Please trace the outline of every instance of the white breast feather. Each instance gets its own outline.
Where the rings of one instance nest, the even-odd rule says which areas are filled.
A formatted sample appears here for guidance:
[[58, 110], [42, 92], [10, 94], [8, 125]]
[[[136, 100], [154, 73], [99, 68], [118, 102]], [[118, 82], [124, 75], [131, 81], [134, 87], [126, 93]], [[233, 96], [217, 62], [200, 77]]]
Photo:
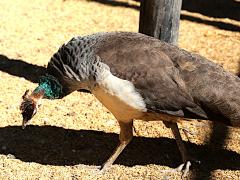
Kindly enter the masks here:
[[111, 74], [111, 72], [106, 72], [105, 77], [102, 81], [101, 84], [107, 92], [108, 93], [118, 98], [125, 103], [130, 106], [138, 110], [145, 112], [147, 111], [145, 102], [144, 102], [142, 97], [136, 90], [133, 84], [129, 81], [121, 79]]

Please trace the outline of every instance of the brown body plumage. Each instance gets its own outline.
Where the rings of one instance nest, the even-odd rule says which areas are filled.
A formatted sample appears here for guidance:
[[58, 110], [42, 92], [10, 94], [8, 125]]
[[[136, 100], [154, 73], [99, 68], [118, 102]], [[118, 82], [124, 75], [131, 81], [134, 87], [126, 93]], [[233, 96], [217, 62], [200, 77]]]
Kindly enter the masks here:
[[226, 71], [220, 66], [199, 55], [188, 52], [177, 47], [138, 33], [118, 32], [114, 33], [100, 33], [88, 36], [74, 38], [69, 42], [61, 47], [57, 53], [56, 52], [47, 66], [48, 76], [55, 80], [45, 86], [42, 91], [52, 90], [54, 85], [59, 86], [54, 83], [58, 81], [61, 86], [61, 94], [53, 94], [53, 97], [63, 97], [76, 90], [85, 89], [93, 93], [99, 101], [103, 103], [113, 114], [117, 119], [120, 125], [120, 143], [115, 152], [104, 165], [103, 170], [111, 165], [125, 147], [131, 140], [133, 135], [132, 131], [133, 119], [141, 119], [146, 121], [153, 120], [159, 120], [163, 121], [171, 128], [176, 139], [183, 158], [184, 163], [190, 160], [183, 145], [176, 122], [180, 122], [183, 118], [200, 119], [206, 119], [214, 121], [221, 121], [227, 125], [236, 126], [240, 126], [240, 113], [238, 110], [240, 106], [240, 93], [238, 89], [240, 86], [240, 81], [238, 77]]
[[142, 96], [147, 106], [148, 111], [159, 112], [164, 112], [172, 115], [183, 116], [187, 118], [191, 118], [206, 119], [216, 121], [221, 121], [227, 125], [236, 126], [240, 126], [240, 113], [238, 109], [240, 105], [240, 93], [238, 89], [240, 86], [240, 79], [233, 74], [225, 71], [221, 66], [216, 64], [200, 55], [188, 52], [177, 47], [160, 41], [154, 38], [135, 33], [111, 33], [104, 35], [103, 41], [98, 41], [92, 48], [95, 54], [99, 56], [102, 62], [108, 65], [112, 74], [122, 79], [125, 79], [133, 83], [135, 87]]

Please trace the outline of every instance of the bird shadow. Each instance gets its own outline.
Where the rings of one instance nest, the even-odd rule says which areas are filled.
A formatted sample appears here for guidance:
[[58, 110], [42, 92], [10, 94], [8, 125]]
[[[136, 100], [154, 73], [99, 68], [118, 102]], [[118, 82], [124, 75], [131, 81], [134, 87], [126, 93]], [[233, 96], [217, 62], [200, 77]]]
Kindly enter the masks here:
[[[88, 130], [81, 130], [65, 129], [60, 127], [50, 126], [34, 126], [30, 125], [23, 131], [20, 126], [9, 126], [0, 128], [0, 154], [8, 155], [9, 154], [13, 155], [18, 159], [25, 162], [34, 162], [46, 165], [53, 165], [60, 166], [81, 164], [90, 165], [100, 165], [106, 161], [111, 154], [118, 143], [118, 135], [113, 133], [106, 133], [98, 131]], [[158, 138], [134, 137], [132, 141], [118, 158], [115, 163], [127, 166], [142, 165], [153, 164], [162, 165], [170, 167], [177, 167], [181, 162], [181, 158], [176, 144], [174, 139], [166, 138], [164, 137]], [[210, 170], [221, 169], [236, 170], [240, 170], [240, 156], [238, 153], [228, 150], [212, 146], [204, 145], [199, 145], [189, 142], [185, 142], [189, 150], [202, 162], [198, 170], [204, 171], [205, 169]]]
[[[204, 151], [202, 155], [203, 156], [208, 158], [210, 156], [214, 158], [213, 161], [220, 157], [222, 158], [221, 154], [215, 153], [214, 149], [222, 149], [225, 147], [227, 138], [229, 137], [229, 134], [230, 130], [228, 126], [225, 126], [216, 122], [214, 122], [213, 121], [211, 130], [212, 130], [210, 135], [205, 137], [205, 142], [208, 148], [212, 149], [214, 151]], [[201, 179], [211, 179], [211, 176], [212, 170], [216, 170], [212, 167], [212, 163], [209, 163], [211, 164], [204, 165], [195, 169], [191, 175], [191, 179], [196, 179], [194, 180]], [[230, 158], [232, 162], [236, 161], [232, 155], [227, 158]], [[223, 163], [224, 160], [225, 161], [229, 160], [224, 158], [222, 162], [218, 161], [214, 162], [215, 163]], [[235, 169], [237, 170], [239, 169], [239, 165], [237, 165], [235, 164], [237, 168]]]
[[[31, 64], [19, 59], [11, 59], [4, 55], [1, 55], [0, 53], [0, 71], [5, 72], [11, 75], [24, 78], [29, 81], [33, 82], [34, 83], [38, 83], [39, 81], [39, 77], [44, 75], [46, 73], [47, 69], [45, 67], [32, 64]], [[89, 93], [89, 91], [88, 90], [80, 89], [77, 91], [82, 92]]]
[[12, 75], [25, 78], [25, 79], [35, 83], [37, 83], [40, 76], [45, 74], [46, 70], [46, 68], [41, 66], [36, 65], [25, 62], [23, 60], [17, 59], [10, 59], [6, 56], [4, 55], [0, 55], [0, 70], [9, 74]]

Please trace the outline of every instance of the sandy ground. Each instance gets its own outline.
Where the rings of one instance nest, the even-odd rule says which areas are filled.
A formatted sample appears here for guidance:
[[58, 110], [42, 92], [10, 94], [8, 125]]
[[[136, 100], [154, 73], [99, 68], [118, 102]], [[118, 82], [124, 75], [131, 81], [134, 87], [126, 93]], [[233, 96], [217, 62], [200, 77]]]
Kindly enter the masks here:
[[[182, 161], [175, 142], [170, 131], [160, 122], [144, 122], [138, 121], [134, 122], [137, 132], [133, 140], [117, 160], [110, 170], [102, 176], [95, 176], [96, 171], [94, 167], [102, 164], [109, 156], [118, 142], [119, 127], [113, 116], [90, 94], [75, 92], [63, 99], [51, 101], [45, 99], [40, 111], [34, 118], [31, 125], [23, 131], [21, 127], [21, 117], [19, 109], [22, 94], [28, 89], [34, 89], [39, 75], [43, 73], [49, 59], [61, 44], [78, 35], [84, 35], [102, 31], [138, 31], [139, 3], [134, 1], [128, 1], [124, 0], [115, 2], [96, 0], [54, 0], [38, 0], [34, 1], [28, 0], [21, 1], [17, 0], [0, 0], [0, 77], [1, 81], [0, 106], [0, 179], [180, 179], [181, 174], [162, 173], [161, 170], [177, 167]], [[236, 9], [231, 9], [233, 15], [221, 13], [221, 9], [213, 9], [208, 12], [197, 11], [188, 7], [182, 11], [179, 46], [190, 51], [196, 52], [220, 64], [226, 69], [234, 73], [239, 72], [240, 54], [240, 16]], [[240, 130], [226, 127], [222, 125], [194, 121], [190, 123], [184, 123], [179, 126], [189, 130], [190, 143], [183, 135], [190, 153], [197, 159], [201, 161], [201, 165], [195, 165], [187, 179], [240, 179]], [[218, 13], [222, 16], [212, 16]], [[228, 2], [237, 3], [237, 1], [226, 1]]]

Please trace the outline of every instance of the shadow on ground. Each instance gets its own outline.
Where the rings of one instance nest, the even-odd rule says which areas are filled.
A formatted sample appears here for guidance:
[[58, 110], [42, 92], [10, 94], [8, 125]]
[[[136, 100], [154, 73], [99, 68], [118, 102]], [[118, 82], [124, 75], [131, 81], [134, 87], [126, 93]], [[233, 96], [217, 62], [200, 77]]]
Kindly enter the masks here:
[[118, 7], [124, 7], [128, 8], [139, 9], [139, 6], [137, 5], [129, 4], [128, 2], [124, 2], [113, 0], [88, 0], [86, 1], [93, 2], [97, 2], [103, 4], [112, 6], [116, 7], [120, 6]]
[[190, 21], [204, 24], [216, 27], [216, 28], [230, 31], [239, 32], [240, 30], [240, 26], [235, 25], [230, 23], [223, 22], [211, 20], [202, 19], [197, 17], [190, 16], [188, 15], [182, 14], [180, 18], [182, 20], [186, 20]]
[[240, 2], [238, 2], [235, 0], [210, 0], [206, 1], [200, 0], [183, 0], [182, 9], [190, 12], [194, 12], [202, 14], [206, 16], [217, 18], [227, 18], [235, 20], [240, 21], [240, 12], [239, 10], [240, 6]]
[[[5, 72], [11, 75], [13, 75], [19, 77], [25, 78], [25, 79], [34, 83], [38, 83], [39, 81], [39, 77], [45, 74], [47, 69], [44, 67], [28, 63], [22, 60], [18, 59], [9, 59], [7, 56], [3, 55], [0, 54], [0, 71]], [[82, 92], [89, 93], [89, 91], [81, 89], [80, 88], [79, 92]]]
[[0, 71], [2, 71], [14, 76], [21, 77], [25, 78], [25, 79], [35, 83], [37, 83], [40, 76], [45, 74], [46, 70], [46, 68], [41, 66], [36, 65], [27, 63], [22, 60], [18, 59], [10, 59], [6, 56], [4, 55], [0, 55]]
[[[207, 1], [197, 0], [183, 0], [182, 9], [191, 12], [199, 13], [206, 16], [210, 17], [219, 18], [227, 18], [239, 21], [240, 19], [240, 2], [239, 2], [232, 0], [211, 0]], [[213, 26], [217, 28], [232, 31], [240, 31], [240, 26], [235, 25], [230, 23], [222, 22], [219, 21], [202, 19], [200, 18], [187, 15], [181, 15], [181, 19], [204, 24]], [[95, 2], [115, 7], [121, 7], [132, 8], [138, 10], [141, 8], [137, 5], [129, 4], [128, 2], [124, 2], [113, 0], [87, 0], [90, 2], [94, 1]], [[134, 0], [137, 1], [141, 1], [139, 0]]]
[[[46, 165], [57, 165], [59, 166], [81, 164], [90, 165], [101, 165], [112, 153], [118, 142], [118, 136], [117, 134], [88, 130], [79, 130], [65, 129], [60, 127], [48, 126], [29, 126], [23, 131], [20, 126], [9, 126], [0, 128], [0, 140], [1, 148], [0, 153], [5, 155], [12, 154], [17, 158], [25, 162], [34, 162]], [[156, 138], [134, 137], [132, 142], [127, 147], [117, 160], [115, 164], [119, 164], [128, 166], [154, 164], [162, 165], [171, 167], [175, 167], [181, 163], [180, 155], [174, 139], [166, 138]], [[205, 145], [198, 145], [188, 142], [186, 144], [190, 152], [194, 152], [194, 156], [202, 162], [198, 170], [203, 171], [201, 172], [217, 169], [240, 170], [240, 155], [235, 152], [219, 148], [217, 145], [215, 149], [213, 143], [211, 146]]]
[[[239, 10], [240, 6], [240, 2], [239, 2], [235, 0], [210, 0], [206, 1], [200, 0], [183, 0], [182, 3], [182, 10], [186, 10], [190, 12], [194, 12], [202, 14], [206, 16], [217, 18], [227, 18], [239, 21], [240, 19], [240, 12]], [[89, 1], [93, 1], [107, 5], [116, 6], [138, 9], [141, 8], [137, 5], [130, 4], [127, 2], [123, 2], [115, 0], [87, 0]], [[143, 0], [132, 0], [135, 1], [140, 2]]]

